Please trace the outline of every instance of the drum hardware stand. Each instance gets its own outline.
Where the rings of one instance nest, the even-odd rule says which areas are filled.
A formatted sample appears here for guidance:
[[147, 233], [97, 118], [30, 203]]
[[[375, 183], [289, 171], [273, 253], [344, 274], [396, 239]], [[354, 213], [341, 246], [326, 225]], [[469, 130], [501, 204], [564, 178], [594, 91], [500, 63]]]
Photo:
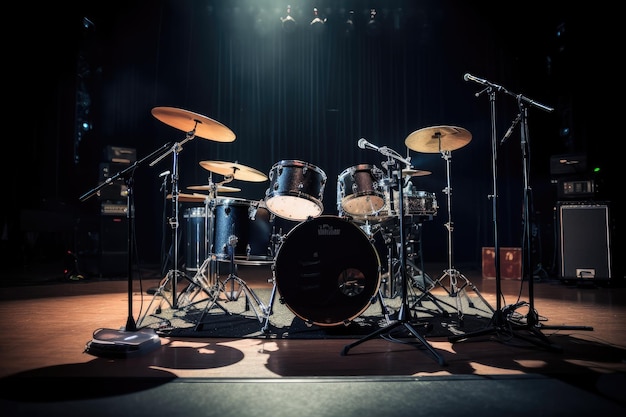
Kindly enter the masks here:
[[[177, 269], [179, 260], [178, 252], [179, 246], [179, 235], [178, 231], [179, 225], [179, 215], [178, 198], [179, 194], [178, 181], [178, 173], [179, 169], [178, 162], [178, 157], [183, 144], [191, 140], [195, 137], [195, 126], [194, 130], [187, 132], [185, 139], [181, 142], [175, 142], [168, 152], [166, 152], [148, 165], [153, 166], [170, 153], [172, 153], [172, 170], [171, 174], [172, 190], [172, 197], [171, 202], [172, 212], [172, 216], [168, 221], [172, 230], [172, 238], [173, 258], [172, 267], [155, 292], [147, 310], [144, 316], [140, 321], [141, 322], [148, 313], [149, 308], [157, 297], [161, 297], [162, 300], [166, 300], [172, 309], [178, 309], [178, 304], [177, 300], [178, 296], [177, 285], [180, 277], [189, 280], [185, 273]], [[171, 302], [165, 295], [165, 287], [171, 282]], [[160, 302], [155, 314], [160, 314], [161, 308]]]
[[[272, 265], [272, 277], [269, 282], [272, 282], [272, 289], [270, 297], [269, 303], [265, 310], [265, 323], [261, 329], [264, 334], [267, 334], [269, 330], [269, 317], [272, 315], [276, 292], [277, 291], [275, 275], [275, 265]], [[272, 258], [275, 259], [278, 251], [283, 243], [286, 235], [284, 235], [281, 227], [278, 234], [276, 234], [274, 229], [270, 239], [270, 241], [272, 244], [271, 250]]]
[[[363, 148], [367, 144], [372, 148], [387, 156], [389, 163], [394, 163], [397, 171], [397, 184], [400, 184], [399, 188], [399, 199], [400, 203], [399, 214], [400, 246], [400, 269], [402, 288], [401, 292], [402, 296], [402, 304], [398, 313], [398, 319], [387, 326], [379, 329], [359, 340], [344, 347], [341, 353], [342, 356], [346, 356], [351, 348], [385, 333], [388, 333], [397, 327], [402, 326], [425, 346], [424, 347], [433, 355], [440, 365], [444, 366], [446, 363], [443, 358], [426, 340], [423, 336], [418, 333], [410, 323], [409, 316], [408, 295], [407, 288], [406, 261], [404, 219], [404, 211], [402, 179], [402, 170], [398, 161], [410, 166], [410, 162], [409, 158], [404, 158], [396, 152], [386, 147], [377, 147], [368, 143], [363, 138], [359, 142], [359, 146]], [[362, 141], [365, 141], [364, 145]]]
[[[464, 325], [464, 314], [460, 297], [461, 296], [465, 297], [470, 307], [475, 307], [465, 290], [468, 285], [477, 295], [486, 306], [493, 312], [493, 308], [490, 305], [482, 296], [476, 287], [459, 271], [453, 267], [453, 223], [451, 213], [451, 197], [452, 189], [450, 183], [451, 150], [442, 150], [440, 145], [439, 145], [442, 158], [446, 160], [446, 187], [442, 191], [447, 195], [447, 203], [448, 221], [445, 225], [448, 232], [448, 268], [444, 272], [441, 277], [437, 280], [426, 290], [425, 294], [430, 293], [435, 286], [439, 285], [445, 287], [440, 283], [447, 277], [449, 278], [450, 286], [448, 293], [450, 297], [455, 298], [458, 319], [460, 328]], [[441, 133], [436, 133], [437, 139], [441, 143]], [[460, 278], [464, 282], [459, 288], [458, 283]]]
[[[265, 318], [269, 316], [268, 309], [244, 280], [237, 276], [237, 270], [234, 257], [235, 247], [238, 242], [237, 236], [233, 234], [229, 236], [227, 247], [229, 253], [230, 273], [226, 280], [220, 283], [219, 278], [216, 283], [217, 287], [213, 299], [209, 301], [196, 323], [195, 330], [200, 330], [203, 324], [203, 320], [206, 314], [217, 304], [219, 305], [218, 300], [221, 293], [225, 295], [227, 301], [237, 301], [242, 292], [245, 298], [245, 311], [252, 309], [260, 323], [262, 323]], [[262, 317], [257, 309], [250, 302], [251, 297], [264, 316]], [[227, 291], [228, 284], [230, 284], [230, 291]], [[226, 311], [221, 305], [222, 310]]]
[[[539, 317], [534, 307], [534, 283], [532, 262], [530, 254], [530, 223], [529, 212], [530, 208], [529, 165], [528, 154], [530, 149], [529, 144], [527, 103], [548, 112], [554, 111], [553, 109], [521, 95], [516, 95], [508, 91], [503, 87], [485, 80], [477, 78], [469, 74], [465, 74], [465, 80], [475, 81], [485, 87], [481, 92], [474, 94], [478, 97], [483, 92], [488, 92], [490, 104], [491, 129], [493, 193], [491, 196], [493, 208], [496, 287], [497, 304], [489, 326], [482, 330], [471, 333], [449, 337], [449, 341], [454, 342], [477, 336], [493, 334], [503, 334], [509, 337], [515, 337], [552, 351], [561, 352], [562, 348], [551, 343], [548, 338], [541, 332], [540, 328], [582, 330], [594, 330], [588, 326], [546, 326], [539, 323]], [[502, 308], [502, 301], [500, 265], [500, 253], [498, 244], [497, 209], [497, 148], [495, 111], [495, 93], [502, 91], [516, 98], [520, 112], [500, 142], [501, 146], [512, 133], [517, 124], [521, 122], [521, 146], [523, 157], [524, 191], [524, 243], [523, 252], [527, 251], [526, 255], [522, 257], [528, 264], [523, 267], [522, 282], [527, 278], [528, 282], [529, 308], [526, 318], [526, 324], [511, 320], [511, 315], [517, 307], [526, 303], [519, 303]], [[529, 334], [521, 334], [515, 330], [526, 330]]]
[[[418, 249], [417, 256], [419, 258], [420, 268], [412, 261], [415, 256], [414, 247], [415, 241], [411, 238], [407, 244], [407, 252], [411, 249], [410, 254], [407, 254], [407, 266], [409, 270], [418, 272], [417, 277], [411, 274], [413, 285], [406, 289], [413, 293], [414, 301], [410, 308], [412, 310], [416, 310], [418, 306], [422, 306], [421, 302], [426, 296], [439, 310], [443, 317], [449, 317], [449, 312], [440, 305], [444, 304], [450, 307], [454, 307], [447, 303], [439, 300], [426, 290], [426, 282], [431, 286], [435, 283], [425, 271], [423, 259], [422, 240], [422, 223], [411, 223], [411, 228], [418, 230], [413, 234], [409, 234], [409, 236], [417, 236]], [[413, 288], [416, 288], [423, 293], [419, 297], [414, 294]], [[443, 289], [449, 294], [448, 289], [442, 286]], [[421, 282], [416, 278], [421, 276]]]

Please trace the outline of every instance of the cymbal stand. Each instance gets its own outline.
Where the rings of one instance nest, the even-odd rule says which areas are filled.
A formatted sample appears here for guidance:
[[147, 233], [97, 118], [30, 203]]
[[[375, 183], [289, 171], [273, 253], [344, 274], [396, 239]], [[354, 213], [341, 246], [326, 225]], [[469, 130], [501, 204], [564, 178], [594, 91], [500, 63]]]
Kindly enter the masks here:
[[[172, 230], [172, 240], [173, 254], [172, 267], [160, 284], [156, 290], [143, 318], [139, 320], [141, 321], [148, 315], [150, 307], [158, 296], [161, 300], [155, 313], [160, 315], [161, 309], [161, 303], [164, 299], [172, 309], [178, 309], [178, 303], [177, 284], [180, 278], [190, 280], [184, 272], [178, 270], [178, 243], [179, 235], [178, 231], [179, 225], [179, 206], [178, 202], [179, 192], [178, 184], [179, 170], [178, 160], [179, 154], [182, 150], [182, 145], [195, 137], [195, 126], [193, 131], [187, 132], [185, 139], [181, 142], [175, 142], [169, 151], [150, 163], [151, 167], [160, 161], [171, 152], [172, 154], [172, 170], [171, 174], [172, 188], [172, 197], [171, 201], [172, 215], [168, 221]], [[171, 282], [171, 301], [165, 295], [166, 287]]]
[[417, 332], [410, 323], [409, 314], [407, 291], [406, 258], [405, 244], [404, 213], [402, 178], [402, 169], [399, 163], [393, 160], [398, 160], [409, 166], [410, 166], [408, 158], [404, 158], [396, 152], [386, 147], [379, 147], [377, 150], [388, 157], [388, 161], [394, 166], [397, 173], [397, 184], [400, 184], [399, 189], [399, 205], [400, 249], [400, 269], [402, 289], [402, 304], [398, 313], [398, 319], [390, 324], [377, 330], [361, 339], [344, 347], [341, 353], [342, 356], [346, 356], [351, 348], [385, 333], [389, 333], [397, 327], [402, 326], [420, 342], [433, 355], [440, 365], [446, 365], [446, 363], [441, 355], [428, 343], [424, 337]]
[[[459, 326], [463, 327], [464, 321], [464, 314], [462, 305], [461, 296], [465, 298], [471, 308], [476, 307], [465, 290], [468, 285], [492, 312], [494, 311], [490, 304], [484, 299], [474, 284], [465, 276], [453, 266], [453, 224], [451, 210], [451, 196], [452, 192], [451, 181], [451, 151], [440, 149], [441, 156], [446, 162], [446, 187], [443, 191], [447, 197], [447, 209], [448, 221], [445, 225], [448, 232], [447, 246], [448, 252], [448, 268], [444, 270], [443, 274], [423, 293], [427, 294], [438, 285], [444, 286], [441, 283], [446, 277], [449, 278], [450, 287], [448, 291], [450, 297], [455, 298], [455, 301]], [[457, 285], [460, 279], [464, 282], [461, 286]]]
[[[422, 300], [426, 297], [429, 301], [433, 303], [444, 317], [448, 317], [449, 313], [447, 309], [443, 308], [441, 304], [444, 304], [451, 308], [455, 307], [444, 301], [439, 300], [426, 290], [426, 283], [434, 289], [435, 281], [424, 271], [424, 266], [422, 244], [422, 224], [412, 222], [410, 228], [413, 232], [409, 232], [407, 244], [407, 270], [412, 280], [412, 285], [408, 286], [407, 289], [411, 297], [414, 301], [410, 308], [411, 310], [415, 310], [422, 306]], [[414, 261], [415, 256], [419, 259], [420, 266], [418, 267]], [[416, 289], [422, 292], [421, 296], [416, 295]], [[416, 253], [414, 246], [417, 240], [418, 249]], [[449, 295], [448, 288], [442, 287]]]
[[217, 306], [225, 313], [231, 314], [216, 300], [219, 295], [219, 288], [217, 274], [216, 260], [209, 252], [213, 245], [214, 217], [211, 213], [213, 208], [213, 203], [217, 195], [217, 184], [212, 183], [211, 177], [209, 177], [210, 191], [209, 195], [205, 199], [205, 237], [204, 241], [206, 258], [193, 277], [190, 285], [179, 295], [179, 307], [187, 309], [196, 304], [207, 300], [206, 298], [194, 301], [199, 294], [204, 293], [208, 296], [209, 302]]
[[[214, 306], [219, 298], [220, 293], [223, 293], [227, 301], [237, 301], [243, 292], [245, 299], [245, 312], [251, 308], [260, 324], [269, 314], [268, 309], [244, 280], [237, 276], [237, 270], [234, 255], [236, 246], [238, 242], [238, 237], [233, 233], [228, 237], [227, 249], [229, 253], [230, 275], [222, 282], [217, 279], [217, 290], [215, 296], [209, 302], [196, 323], [195, 330], [200, 330], [203, 325], [203, 320], [206, 315]], [[250, 298], [256, 303], [256, 307], [250, 304]], [[235, 225], [232, 224], [233, 230]]]

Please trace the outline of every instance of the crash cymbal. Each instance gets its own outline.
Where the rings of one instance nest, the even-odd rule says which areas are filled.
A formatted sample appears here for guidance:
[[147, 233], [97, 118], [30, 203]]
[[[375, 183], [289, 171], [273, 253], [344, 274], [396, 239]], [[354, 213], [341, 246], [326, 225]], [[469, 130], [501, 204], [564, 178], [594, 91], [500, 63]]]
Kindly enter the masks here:
[[236, 136], [229, 128], [214, 120], [200, 114], [177, 108], [169, 107], [154, 107], [151, 112], [154, 117], [166, 124], [187, 133], [193, 131], [194, 135], [203, 138], [220, 142], [231, 142], [235, 140]]
[[402, 170], [402, 175], [405, 176], [412, 176], [410, 177], [417, 176], [425, 176], [430, 175], [433, 173], [431, 171], [412, 169], [406, 169]]
[[[178, 201], [180, 202], [184, 202], [197, 203], [204, 202], [207, 196], [200, 194], [191, 194], [179, 193], [178, 196]], [[172, 198], [172, 194], [168, 194], [166, 198], [169, 200], [173, 199]]]
[[226, 176], [232, 175], [234, 179], [243, 180], [243, 181], [260, 182], [265, 181], [269, 178], [265, 174], [255, 169], [234, 162], [218, 161], [201, 161], [200, 164], [206, 170]]
[[[217, 187], [216, 185], [216, 191], [219, 192], [238, 192], [242, 190], [239, 188], [226, 186], [222, 185], [218, 185]], [[187, 189], [192, 190], [202, 190], [207, 191], [212, 190], [215, 185], [208, 184], [206, 185], [202, 185], [188, 186]]]
[[471, 141], [472, 136], [470, 132], [463, 128], [452, 126], [433, 126], [435, 127], [424, 128], [411, 133], [405, 140], [406, 146], [410, 149], [418, 152], [431, 153], [438, 153], [444, 151], [451, 151], [456, 150], [464, 146]]

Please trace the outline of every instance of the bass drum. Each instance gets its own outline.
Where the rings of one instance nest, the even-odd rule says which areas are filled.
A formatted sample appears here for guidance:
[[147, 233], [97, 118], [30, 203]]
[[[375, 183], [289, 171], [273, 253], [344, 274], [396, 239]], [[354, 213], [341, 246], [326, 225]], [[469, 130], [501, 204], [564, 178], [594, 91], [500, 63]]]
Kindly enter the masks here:
[[342, 217], [324, 215], [299, 224], [290, 231], [276, 254], [275, 267], [275, 282], [283, 303], [297, 316], [307, 322], [323, 326], [331, 326], [344, 325], [360, 315], [369, 307], [380, 285], [380, 259], [377, 251], [365, 233], [357, 225]]

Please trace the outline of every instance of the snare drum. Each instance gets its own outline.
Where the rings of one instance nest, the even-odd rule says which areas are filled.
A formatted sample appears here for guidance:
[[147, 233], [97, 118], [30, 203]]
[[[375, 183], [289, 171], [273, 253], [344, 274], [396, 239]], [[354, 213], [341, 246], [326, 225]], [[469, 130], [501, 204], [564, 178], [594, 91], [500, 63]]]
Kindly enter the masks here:
[[415, 190], [414, 186], [407, 189], [404, 195], [405, 205], [405, 214], [412, 215], [436, 215], [438, 210], [437, 200], [435, 195], [436, 194], [420, 190]]
[[367, 164], [361, 164], [347, 168], [338, 176], [337, 187], [337, 198], [338, 210], [340, 214], [344, 212], [351, 216], [360, 217], [374, 214], [381, 210], [385, 204], [385, 198], [384, 193], [379, 184], [380, 184], [383, 172], [375, 166]]
[[323, 170], [316, 166], [309, 163], [297, 160], [284, 160], [274, 164], [269, 174], [270, 186], [266, 191], [265, 202], [268, 209], [277, 216], [290, 220], [301, 221], [317, 217], [323, 213], [322, 199], [327, 178]]
[[[403, 208], [405, 216], [433, 216], [437, 214], [438, 207], [436, 197], [434, 193], [415, 190], [411, 188], [404, 188], [403, 193], [404, 206]], [[393, 194], [393, 208], [389, 203], [391, 200], [389, 193], [386, 193], [386, 199], [387, 203], [383, 209], [378, 214], [377, 218], [384, 219], [388, 218], [388, 216], [395, 217], [399, 215], [400, 206], [399, 205], [399, 192], [394, 191]]]

